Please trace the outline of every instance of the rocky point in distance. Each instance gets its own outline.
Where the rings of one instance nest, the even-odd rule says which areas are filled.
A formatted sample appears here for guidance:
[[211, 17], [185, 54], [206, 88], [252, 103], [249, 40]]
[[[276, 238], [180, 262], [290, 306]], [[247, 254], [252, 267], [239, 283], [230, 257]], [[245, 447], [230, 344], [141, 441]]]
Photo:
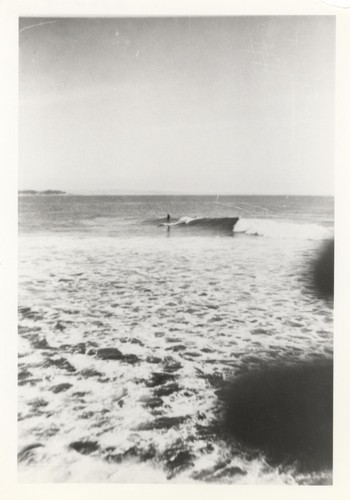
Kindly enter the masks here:
[[18, 193], [20, 195], [66, 195], [67, 193], [63, 191], [57, 190], [46, 190], [42, 191], [30, 190], [19, 190]]

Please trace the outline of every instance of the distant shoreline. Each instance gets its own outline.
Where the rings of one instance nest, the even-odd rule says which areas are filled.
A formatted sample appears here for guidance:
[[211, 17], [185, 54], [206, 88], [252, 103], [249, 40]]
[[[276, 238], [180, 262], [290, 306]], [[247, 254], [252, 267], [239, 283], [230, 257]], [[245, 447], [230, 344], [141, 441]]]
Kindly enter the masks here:
[[63, 191], [57, 190], [46, 190], [42, 191], [30, 190], [19, 190], [18, 193], [18, 195], [23, 196], [50, 195], [67, 195], [67, 193]]

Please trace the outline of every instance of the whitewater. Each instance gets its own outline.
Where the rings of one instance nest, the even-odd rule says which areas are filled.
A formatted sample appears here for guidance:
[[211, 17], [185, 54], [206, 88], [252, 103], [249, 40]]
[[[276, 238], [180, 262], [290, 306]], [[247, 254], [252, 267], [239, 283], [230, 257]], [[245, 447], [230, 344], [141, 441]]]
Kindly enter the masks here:
[[[20, 481], [53, 482], [88, 482], [270, 484], [332, 484], [332, 468], [327, 465], [309, 470], [298, 467], [297, 463], [273, 464], [263, 450], [249, 447], [222, 432], [223, 407], [220, 392], [222, 384], [254, 369], [279, 363], [296, 366], [300, 363], [331, 360], [333, 355], [333, 304], [313, 292], [309, 270], [323, 246], [333, 238], [333, 200], [328, 198], [290, 197], [222, 197], [222, 204], [216, 202], [216, 197], [128, 197], [32, 196], [20, 199], [19, 236], [18, 468]], [[164, 224], [167, 212], [173, 219], [170, 229]], [[235, 221], [231, 231], [227, 231], [227, 219]]]

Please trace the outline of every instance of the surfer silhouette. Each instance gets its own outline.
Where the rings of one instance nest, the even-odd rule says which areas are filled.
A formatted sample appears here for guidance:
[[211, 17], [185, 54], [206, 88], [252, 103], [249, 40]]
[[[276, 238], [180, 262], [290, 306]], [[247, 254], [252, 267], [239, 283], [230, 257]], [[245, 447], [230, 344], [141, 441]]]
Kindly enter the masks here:
[[170, 231], [170, 224], [169, 226], [170, 220], [170, 215], [168, 212], [167, 216], [166, 221], [167, 219], [167, 224], [168, 224], [167, 229], [168, 237], [170, 234], [169, 235]]

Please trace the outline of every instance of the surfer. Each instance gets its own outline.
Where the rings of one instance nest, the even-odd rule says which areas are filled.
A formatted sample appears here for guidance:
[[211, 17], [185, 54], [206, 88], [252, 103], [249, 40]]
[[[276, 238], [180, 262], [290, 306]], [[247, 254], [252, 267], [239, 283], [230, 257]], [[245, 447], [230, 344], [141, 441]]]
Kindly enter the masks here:
[[170, 221], [170, 215], [168, 212], [167, 217], [167, 223], [171, 222]]

